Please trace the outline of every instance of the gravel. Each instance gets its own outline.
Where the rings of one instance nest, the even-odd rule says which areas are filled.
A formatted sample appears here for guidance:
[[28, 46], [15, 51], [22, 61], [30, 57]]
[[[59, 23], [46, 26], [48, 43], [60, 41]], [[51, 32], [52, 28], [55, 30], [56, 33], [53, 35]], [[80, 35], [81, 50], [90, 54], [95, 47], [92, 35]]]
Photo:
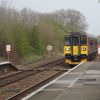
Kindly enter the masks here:
[[54, 75], [59, 72], [57, 71], [53, 71], [49, 70], [51, 71], [44, 71], [32, 76], [26, 78], [18, 81], [9, 85], [5, 86], [1, 88], [0, 89], [0, 100], [4, 100], [18, 93], [19, 92], [20, 92], [26, 89], [27, 88], [28, 88], [41, 82], [44, 80], [45, 80]]

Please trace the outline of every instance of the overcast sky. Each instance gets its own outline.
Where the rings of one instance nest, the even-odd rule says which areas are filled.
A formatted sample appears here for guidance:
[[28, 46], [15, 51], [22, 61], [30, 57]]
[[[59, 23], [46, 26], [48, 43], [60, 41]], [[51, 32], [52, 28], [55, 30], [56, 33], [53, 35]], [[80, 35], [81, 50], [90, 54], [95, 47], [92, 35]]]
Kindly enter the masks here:
[[89, 27], [87, 31], [88, 32], [93, 35], [100, 35], [100, 3], [98, 3], [98, 0], [13, 0], [13, 6], [18, 9], [20, 10], [25, 7], [27, 8], [31, 8], [32, 10], [45, 13], [47, 12], [51, 12], [57, 10], [64, 9], [66, 10], [70, 8], [76, 10], [80, 11], [86, 18], [87, 24], [88, 22]]

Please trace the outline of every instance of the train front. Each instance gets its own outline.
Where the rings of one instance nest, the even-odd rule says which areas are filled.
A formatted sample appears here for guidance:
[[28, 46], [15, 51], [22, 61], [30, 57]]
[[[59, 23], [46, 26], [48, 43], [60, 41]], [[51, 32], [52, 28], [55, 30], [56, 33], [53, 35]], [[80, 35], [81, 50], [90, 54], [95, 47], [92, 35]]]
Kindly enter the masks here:
[[88, 51], [87, 42], [87, 37], [85, 34], [84, 36], [77, 34], [78, 35], [74, 34], [69, 34], [71, 35], [66, 35], [65, 38], [65, 44], [64, 49], [65, 61], [66, 63], [72, 65], [79, 64], [81, 62], [86, 62], [87, 60]]

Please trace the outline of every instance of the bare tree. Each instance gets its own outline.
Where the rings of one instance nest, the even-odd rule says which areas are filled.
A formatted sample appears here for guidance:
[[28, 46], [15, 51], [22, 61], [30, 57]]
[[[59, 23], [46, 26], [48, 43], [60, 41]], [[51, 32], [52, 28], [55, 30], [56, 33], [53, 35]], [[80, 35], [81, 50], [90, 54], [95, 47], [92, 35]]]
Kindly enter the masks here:
[[7, 8], [11, 6], [12, 2], [12, 0], [0, 0], [0, 6], [4, 8]]
[[63, 10], [57, 11], [56, 13], [57, 17], [56, 15], [57, 18], [55, 19], [59, 20], [57, 21], [67, 27], [70, 27], [72, 30], [77, 31], [85, 31], [87, 29], [87, 25], [85, 17], [81, 14], [81, 12], [75, 10], [69, 9], [67, 11]]

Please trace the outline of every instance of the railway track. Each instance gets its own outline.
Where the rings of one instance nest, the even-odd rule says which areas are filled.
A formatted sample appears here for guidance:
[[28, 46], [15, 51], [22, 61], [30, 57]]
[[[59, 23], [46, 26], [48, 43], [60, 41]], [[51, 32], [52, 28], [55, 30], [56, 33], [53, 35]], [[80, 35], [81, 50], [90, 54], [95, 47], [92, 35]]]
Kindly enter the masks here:
[[[1, 92], [0, 92], [2, 95], [2, 87], [4, 91], [5, 90], [8, 88], [12, 89], [10, 87], [16, 84], [15, 88], [16, 87], [19, 87], [20, 83], [18, 86], [18, 82], [19, 83], [23, 80], [30, 79], [30, 77], [33, 77], [32, 79], [34, 80], [33, 78], [35, 77], [33, 76], [37, 77], [39, 73], [41, 75], [40, 73], [41, 73], [47, 76], [47, 78], [44, 78], [42, 81], [42, 77], [43, 77], [45, 76], [41, 76], [41, 81], [39, 79], [39, 83], [38, 81], [36, 85], [36, 82], [34, 86], [34, 84], [32, 85], [28, 84], [27, 89], [25, 87], [22, 89], [21, 87], [21, 90], [17, 93], [15, 94], [15, 93], [11, 95], [7, 97], [7, 96], [2, 96], [2, 98], [4, 97], [5, 98], [8, 100], [8, 98], [9, 97], [17, 95], [16, 96], [18, 95], [18, 96], [17, 98], [21, 97], [20, 98], [24, 95], [22, 94], [26, 94], [29, 93], [36, 89], [36, 88], [40, 88], [39, 87], [44, 85], [46, 83], [53, 79], [59, 75], [69, 70], [67, 69], [60, 68], [59, 70], [58, 66], [59, 66], [61, 67], [64, 63], [64, 58], [59, 58], [61, 59], [57, 59], [53, 61], [48, 61], [50, 62], [43, 63], [39, 65], [34, 68], [33, 68], [30, 70], [21, 70], [16, 73], [15, 73], [11, 75], [0, 78], [0, 86]], [[15, 100], [16, 100], [15, 98], [13, 99], [13, 97], [11, 98], [9, 98], [9, 100], [11, 99], [12, 100], [12, 99]], [[50, 76], [49, 77], [50, 73], [52, 73], [54, 73], [50, 75], [52, 76]], [[19, 96], [20, 93], [22, 95], [20, 96]], [[1, 100], [5, 100], [3, 99], [1, 99]], [[17, 100], [21, 100], [19, 99], [17, 99]], [[47, 74], [49, 73], [49, 75]], [[30, 92], [28, 92], [29, 90]]]
[[41, 72], [41, 71], [48, 70], [48, 69], [53, 67], [64, 63], [64, 59], [59, 59], [61, 60], [58, 60], [44, 64], [40, 65], [35, 68], [34, 68], [31, 70], [22, 71], [15, 74], [10, 75], [5, 77], [0, 78], [0, 87], [10, 84], [14, 82], [22, 79], [30, 76]]
[[[55, 66], [63, 63], [61, 62], [64, 60], [59, 60], [59, 63], [57, 62], [51, 65], [51, 63], [47, 64], [47, 67], [45, 66], [42, 67], [42, 64], [39, 68], [39, 66], [36, 68], [32, 68], [37, 71], [47, 70], [55, 70], [59, 72], [57, 73], [56, 74], [41, 82], [28, 88], [13, 96], [7, 99], [10, 100], [20, 100], [24, 97], [37, 89], [47, 83], [54, 79], [56, 77], [60, 75], [66, 71], [69, 71], [67, 70], [53, 69], [52, 68], [52, 66]], [[99, 57], [95, 60], [99, 60], [100, 56], [97, 56]], [[50, 66], [51, 66], [51, 67], [50, 68]], [[49, 67], [49, 68], [48, 69], [48, 67]]]
[[19, 72], [15, 74], [10, 75], [2, 78], [0, 78], [0, 87], [10, 84], [14, 82], [22, 79], [26, 77], [28, 77], [34, 74], [38, 73], [38, 71], [22, 71], [24, 72]]
[[54, 75], [43, 81], [37, 84], [30, 87], [31, 88], [26, 89], [23, 91], [7, 99], [10, 100], [21, 100], [22, 98], [36, 90], [45, 84], [49, 82], [58, 76], [64, 73], [66, 71], [62, 70], [64, 71], [60, 71]]
[[55, 66], [60, 65], [64, 63], [64, 58], [61, 58], [47, 63], [41, 64], [43, 65], [39, 65], [36, 67], [31, 69], [34, 70], [45, 70], [51, 68]]

